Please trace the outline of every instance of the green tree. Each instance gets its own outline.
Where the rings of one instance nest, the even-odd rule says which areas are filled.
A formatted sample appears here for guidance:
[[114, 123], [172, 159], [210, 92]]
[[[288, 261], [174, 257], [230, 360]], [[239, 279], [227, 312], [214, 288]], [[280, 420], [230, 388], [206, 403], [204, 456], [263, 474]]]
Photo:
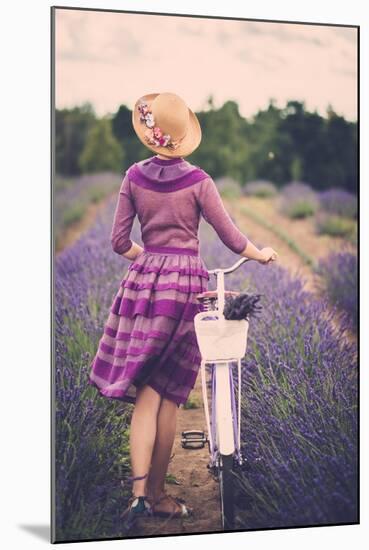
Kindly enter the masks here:
[[127, 169], [130, 166], [135, 162], [148, 157], [148, 150], [141, 142], [134, 131], [132, 123], [132, 111], [124, 105], [120, 105], [119, 109], [112, 118], [112, 129], [114, 135], [121, 145], [125, 153], [125, 165]]
[[357, 188], [358, 184], [357, 180], [358, 176], [357, 169], [357, 124], [346, 121], [344, 117], [338, 115], [331, 110], [326, 125], [326, 142], [329, 153], [329, 162], [331, 169], [330, 180], [330, 184], [339, 187], [343, 187], [352, 192], [357, 193]]
[[291, 151], [291, 141], [289, 136], [280, 130], [281, 114], [281, 110], [274, 106], [274, 100], [271, 100], [266, 110], [260, 110], [252, 117], [250, 127], [247, 146], [249, 150], [249, 156], [247, 169], [245, 175], [245, 180], [262, 179], [270, 180], [278, 184], [282, 183], [288, 177], [290, 164], [289, 155], [286, 156], [286, 151]]
[[76, 107], [72, 109], [56, 109], [55, 114], [55, 166], [57, 174], [70, 175], [75, 175], [80, 173], [79, 162], [79, 157], [84, 147], [87, 134], [91, 128], [96, 122], [96, 117], [92, 105], [88, 102]]
[[114, 136], [112, 130], [111, 119], [107, 118], [101, 118], [90, 130], [87, 135], [85, 145], [79, 159], [79, 163], [80, 169], [84, 172], [95, 172], [107, 170], [121, 172], [124, 161], [124, 152], [120, 144]]
[[[269, 179], [279, 186], [292, 179], [302, 179], [319, 191], [335, 185], [357, 193], [357, 150], [358, 134], [357, 123], [347, 121], [336, 114], [330, 105], [327, 111], [327, 117], [322, 117], [316, 112], [307, 111], [303, 102], [291, 100], [281, 109], [277, 108], [272, 97], [266, 109], [260, 109], [254, 116], [247, 119], [240, 115], [237, 102], [229, 100], [219, 108], [215, 108], [212, 94], [207, 99], [206, 109], [196, 113], [202, 129], [202, 140], [200, 146], [187, 158], [190, 162], [201, 167], [215, 178], [227, 175], [243, 183], [252, 179]], [[56, 156], [57, 172], [64, 174], [77, 174], [83, 169], [95, 170], [104, 168], [121, 170], [140, 160], [153, 155], [140, 141], [133, 130], [132, 121], [132, 111], [122, 104], [109, 122], [98, 124], [90, 104], [70, 110], [56, 111]]]
[[296, 156], [292, 161], [290, 169], [292, 179], [296, 181], [301, 179], [302, 173], [301, 164], [302, 164], [300, 156]]
[[200, 146], [191, 156], [191, 161], [198, 164], [205, 170], [212, 174], [213, 178], [228, 175], [241, 182], [242, 181], [248, 154], [247, 142], [245, 138], [247, 131], [247, 121], [239, 114], [238, 105], [235, 101], [231, 100], [225, 103], [220, 109], [197, 113], [202, 129], [202, 141]]

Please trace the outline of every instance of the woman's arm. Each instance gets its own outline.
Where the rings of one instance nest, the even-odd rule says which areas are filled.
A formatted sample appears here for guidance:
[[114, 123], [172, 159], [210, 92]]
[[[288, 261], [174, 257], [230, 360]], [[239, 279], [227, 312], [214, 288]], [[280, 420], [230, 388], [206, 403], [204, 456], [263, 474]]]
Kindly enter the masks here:
[[240, 254], [241, 256], [260, 261], [264, 261], [264, 255], [263, 255], [261, 250], [259, 250], [249, 239], [245, 248]]
[[248, 242], [248, 238], [239, 230], [232, 220], [225, 208], [221, 197], [215, 183], [210, 176], [200, 182], [198, 190], [197, 197], [201, 212], [204, 218], [215, 230], [219, 237], [226, 246], [235, 253], [240, 254], [245, 248]]
[[271, 259], [278, 256], [276, 252], [269, 247], [264, 248], [260, 250], [239, 230], [232, 220], [225, 208], [221, 197], [213, 179], [209, 177], [201, 181], [197, 197], [202, 214], [207, 222], [211, 224], [224, 244], [234, 252], [242, 256], [259, 261], [262, 263], [266, 263]]
[[129, 237], [132, 229], [134, 219], [136, 215], [136, 211], [130, 190], [130, 183], [127, 174], [123, 178], [114, 217], [113, 225], [111, 233], [111, 244], [113, 249], [117, 254], [122, 255], [127, 259], [134, 260], [143, 249], [138, 244], [133, 242]]
[[143, 251], [143, 249], [138, 243], [132, 242], [132, 245], [130, 249], [126, 252], [121, 255], [130, 260], [135, 260], [138, 255]]

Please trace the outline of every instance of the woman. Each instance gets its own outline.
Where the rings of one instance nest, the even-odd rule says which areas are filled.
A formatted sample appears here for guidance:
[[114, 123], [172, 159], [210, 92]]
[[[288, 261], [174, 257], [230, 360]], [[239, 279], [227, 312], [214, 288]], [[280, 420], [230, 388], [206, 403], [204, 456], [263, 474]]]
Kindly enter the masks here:
[[[128, 507], [123, 516], [129, 523], [134, 516], [150, 514], [175, 517], [186, 516], [191, 511], [184, 503], [165, 492], [165, 479], [176, 431], [177, 412], [181, 403], [185, 403], [195, 383], [201, 359], [194, 330], [193, 317], [200, 310], [195, 295], [208, 290], [209, 275], [199, 252], [199, 241], [197, 236], [200, 214], [213, 226], [223, 243], [234, 252], [265, 264], [278, 256], [272, 248], [257, 249], [235, 225], [226, 211], [214, 182], [209, 174], [183, 159], [199, 146], [201, 139], [201, 128], [196, 116], [178, 95], [171, 93], [149, 94], [138, 99], [132, 113], [132, 123], [139, 139], [156, 155], [134, 164], [127, 170], [123, 179], [114, 218], [111, 239], [113, 250], [132, 261], [127, 271], [112, 305], [97, 352], [92, 364], [89, 382], [97, 388], [101, 395], [135, 404], [130, 428], [130, 448], [133, 488]], [[144, 249], [129, 238], [136, 213], [139, 218]]]

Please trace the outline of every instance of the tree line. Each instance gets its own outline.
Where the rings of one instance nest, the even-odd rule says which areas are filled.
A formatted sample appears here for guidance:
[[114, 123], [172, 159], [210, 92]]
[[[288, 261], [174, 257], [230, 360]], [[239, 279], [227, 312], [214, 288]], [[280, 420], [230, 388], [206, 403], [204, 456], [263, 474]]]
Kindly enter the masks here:
[[[214, 108], [213, 99], [210, 95], [207, 101], [207, 109], [196, 113], [202, 128], [202, 140], [200, 146], [187, 158], [190, 162], [201, 167], [215, 178], [228, 175], [242, 184], [257, 179], [269, 180], [279, 186], [293, 180], [308, 182], [316, 191], [336, 187], [357, 193], [357, 157], [358, 135], [357, 123], [349, 121], [339, 115], [329, 105], [326, 117], [306, 110], [304, 102], [291, 100], [282, 108], [276, 107], [274, 100], [270, 100], [269, 105], [248, 119], [240, 115], [237, 102], [229, 100], [218, 109]], [[122, 173], [133, 163], [151, 156], [150, 151], [137, 138], [132, 125], [132, 111], [122, 104], [114, 114], [98, 118], [91, 104], [85, 103], [70, 109], [55, 109], [55, 155], [56, 173], [63, 175], [74, 175], [109, 170]]]

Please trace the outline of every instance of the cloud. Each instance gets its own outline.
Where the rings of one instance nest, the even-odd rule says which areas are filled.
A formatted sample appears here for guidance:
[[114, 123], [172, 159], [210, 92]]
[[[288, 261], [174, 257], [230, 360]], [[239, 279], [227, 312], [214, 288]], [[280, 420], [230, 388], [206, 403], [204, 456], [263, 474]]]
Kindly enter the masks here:
[[216, 37], [220, 45], [228, 45], [232, 40], [232, 34], [224, 31], [222, 30], [221, 30], [217, 32]]
[[328, 103], [332, 104], [337, 112], [341, 111], [349, 117], [356, 118], [356, 71], [357, 55], [354, 29], [322, 25], [198, 18], [117, 12], [101, 12], [59, 9], [56, 13], [57, 106], [73, 106], [88, 99], [93, 103], [97, 113], [112, 112], [122, 103], [132, 108], [137, 97], [149, 91], [171, 90], [185, 98], [191, 108], [198, 110], [204, 108], [205, 100], [212, 93], [217, 107], [231, 98], [239, 102], [241, 113], [247, 117], [266, 105], [271, 96], [283, 105], [289, 99], [306, 100], [307, 108], [316, 108], [324, 113]]
[[196, 26], [192, 24], [193, 20], [186, 22], [186, 20], [185, 20], [177, 25], [177, 29], [182, 33], [191, 36], [201, 36], [202, 34], [201, 25]]
[[143, 51], [142, 43], [140, 42], [138, 38], [135, 38], [130, 29], [126, 27], [120, 28], [115, 28], [107, 41], [107, 45], [112, 47], [115, 51], [116, 56], [119, 57], [122, 55], [127, 56], [136, 56], [142, 55]]
[[331, 69], [337, 73], [350, 78], [351, 79], [357, 78], [357, 71], [353, 69], [344, 68], [335, 66]]
[[263, 22], [253, 22], [245, 21], [240, 23], [240, 30], [247, 35], [256, 35], [272, 37], [276, 38], [278, 41], [287, 43], [300, 42], [310, 43], [317, 46], [325, 46], [325, 40], [320, 36], [316, 36], [319, 34], [319, 30], [318, 26], [312, 26], [295, 23], [280, 23], [271, 21]]
[[[69, 13], [64, 10], [57, 10], [57, 37], [58, 53], [61, 59], [72, 61], [80, 61], [114, 64], [127, 57], [136, 57], [142, 54], [142, 44], [138, 37], [130, 28], [127, 19], [114, 19], [111, 13], [86, 12], [82, 13], [76, 12]], [[98, 17], [101, 17], [101, 25], [98, 24]]]
[[357, 42], [358, 30], [357, 28], [349, 27], [333, 27], [333, 32], [344, 39], [350, 44], [355, 46]]

